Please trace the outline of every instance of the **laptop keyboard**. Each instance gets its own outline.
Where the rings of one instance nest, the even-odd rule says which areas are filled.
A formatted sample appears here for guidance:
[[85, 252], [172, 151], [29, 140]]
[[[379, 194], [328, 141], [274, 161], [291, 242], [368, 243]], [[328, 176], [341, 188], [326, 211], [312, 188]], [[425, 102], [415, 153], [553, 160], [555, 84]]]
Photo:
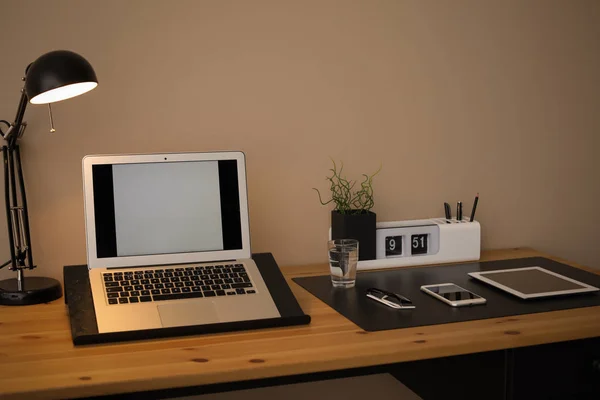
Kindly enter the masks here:
[[231, 264], [227, 265], [205, 265], [193, 267], [149, 269], [129, 271], [109, 272], [102, 273], [107, 301], [109, 305], [196, 298], [252, 294], [256, 293], [251, 281], [243, 264]]

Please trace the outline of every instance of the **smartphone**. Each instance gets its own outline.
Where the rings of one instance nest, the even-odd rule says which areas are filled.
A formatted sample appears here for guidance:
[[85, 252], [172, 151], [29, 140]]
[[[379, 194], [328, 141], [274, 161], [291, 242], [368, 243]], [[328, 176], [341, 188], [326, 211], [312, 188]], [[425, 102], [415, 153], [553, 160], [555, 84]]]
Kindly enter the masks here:
[[486, 299], [457, 285], [450, 283], [444, 283], [442, 284], [437, 284], [421, 286], [421, 290], [430, 295], [454, 307], [458, 307], [471, 305], [484, 304], [486, 303]]

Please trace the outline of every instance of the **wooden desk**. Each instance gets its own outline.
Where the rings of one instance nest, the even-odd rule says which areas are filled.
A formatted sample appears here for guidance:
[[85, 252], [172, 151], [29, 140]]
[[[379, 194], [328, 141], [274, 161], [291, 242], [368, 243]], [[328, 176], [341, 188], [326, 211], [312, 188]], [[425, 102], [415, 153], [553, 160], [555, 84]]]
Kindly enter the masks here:
[[[127, 343], [76, 348], [72, 344], [68, 319], [63, 299], [50, 304], [22, 307], [0, 307], [0, 398], [66, 398], [120, 393], [238, 381], [387, 364], [588, 338], [600, 336], [600, 307], [596, 307], [441, 325], [368, 333], [363, 331], [297, 285], [289, 280], [293, 277], [327, 273], [327, 268], [325, 264], [303, 267], [286, 267], [282, 269], [303, 310], [312, 316], [312, 323], [306, 326]], [[484, 251], [482, 261], [544, 255], [529, 249]]]

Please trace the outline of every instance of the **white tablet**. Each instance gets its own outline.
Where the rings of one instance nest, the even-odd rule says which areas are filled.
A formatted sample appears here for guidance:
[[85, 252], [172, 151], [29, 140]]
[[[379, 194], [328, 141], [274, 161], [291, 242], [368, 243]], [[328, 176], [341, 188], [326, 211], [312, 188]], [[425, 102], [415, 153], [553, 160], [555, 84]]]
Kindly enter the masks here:
[[521, 268], [468, 273], [468, 275], [524, 299], [538, 298], [542, 297], [599, 291], [600, 289], [595, 287], [575, 280], [537, 266]]

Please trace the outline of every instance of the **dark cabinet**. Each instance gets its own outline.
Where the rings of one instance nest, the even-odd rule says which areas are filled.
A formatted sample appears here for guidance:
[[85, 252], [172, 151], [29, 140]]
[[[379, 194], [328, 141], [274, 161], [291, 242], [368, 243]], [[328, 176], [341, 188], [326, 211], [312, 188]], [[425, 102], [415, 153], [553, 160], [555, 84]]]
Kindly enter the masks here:
[[600, 399], [600, 338], [587, 339], [513, 349], [513, 364], [511, 381], [512, 385], [511, 391], [513, 400], [538, 399], [592, 399], [596, 400]]
[[409, 362], [395, 365], [391, 372], [393, 376], [425, 400], [436, 399], [460, 399], [465, 400], [470, 399], [505, 400], [505, 359], [506, 355], [504, 351], [489, 352]]
[[567, 400], [600, 399], [600, 338], [587, 339], [474, 354], [402, 363], [394, 365], [390, 373], [425, 400], [435, 399], [490, 400]]

